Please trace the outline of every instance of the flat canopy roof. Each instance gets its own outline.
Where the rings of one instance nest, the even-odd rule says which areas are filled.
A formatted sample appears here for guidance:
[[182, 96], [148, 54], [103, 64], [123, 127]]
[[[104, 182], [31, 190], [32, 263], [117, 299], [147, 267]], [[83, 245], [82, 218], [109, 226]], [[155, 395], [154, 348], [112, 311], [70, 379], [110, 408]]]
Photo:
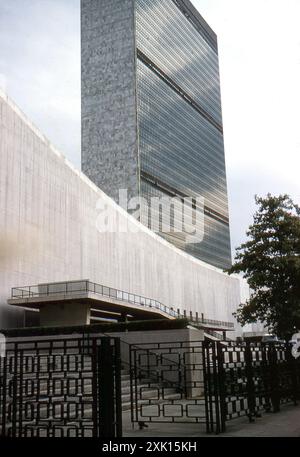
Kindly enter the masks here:
[[16, 306], [33, 310], [39, 310], [45, 306], [54, 305], [67, 305], [72, 306], [72, 303], [80, 303], [90, 306], [92, 314], [103, 315], [108, 318], [111, 316], [116, 318], [116, 315], [127, 315], [139, 320], [148, 319], [160, 319], [164, 318], [172, 320], [179, 318], [188, 318], [191, 324], [199, 327], [225, 331], [234, 330], [234, 324], [231, 322], [225, 322], [200, 318], [186, 314], [165, 305], [156, 300], [94, 283], [88, 280], [79, 280], [75, 281], [70, 281], [40, 284], [35, 286], [16, 287], [12, 289], [12, 295], [8, 302], [9, 305]]
[[51, 304], [60, 305], [68, 305], [72, 306], [72, 303], [90, 304], [91, 310], [96, 310], [103, 311], [109, 314], [123, 314], [130, 315], [138, 319], [162, 318], [175, 319], [176, 317], [172, 316], [160, 309], [154, 307], [152, 308], [132, 303], [125, 303], [120, 300], [108, 297], [103, 297], [91, 292], [82, 292], [80, 293], [75, 293], [66, 295], [62, 294], [58, 294], [54, 296], [46, 296], [32, 297], [12, 299], [8, 300], [8, 303], [13, 306], [23, 307], [29, 309], [36, 309], [40, 310], [43, 306]]

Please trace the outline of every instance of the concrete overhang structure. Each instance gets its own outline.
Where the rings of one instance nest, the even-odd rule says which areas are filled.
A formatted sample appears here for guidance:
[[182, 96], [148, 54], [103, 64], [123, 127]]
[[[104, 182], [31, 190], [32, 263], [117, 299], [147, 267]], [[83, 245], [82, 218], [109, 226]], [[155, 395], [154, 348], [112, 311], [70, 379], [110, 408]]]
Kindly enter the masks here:
[[94, 283], [88, 280], [81, 281], [71, 281], [12, 288], [12, 298], [8, 300], [8, 304], [29, 310], [39, 312], [41, 326], [77, 326], [90, 324], [92, 318], [116, 320], [121, 321], [131, 320], [164, 319], [173, 320], [177, 318], [187, 318], [191, 324], [198, 328], [223, 331], [223, 332], [235, 330], [233, 322], [227, 322], [205, 319], [204, 316], [194, 315], [182, 314], [179, 309], [175, 310], [155, 300], [151, 299]]
[[118, 290], [103, 286], [85, 280], [83, 281], [72, 281], [38, 285], [20, 288], [13, 288], [12, 293], [13, 298], [8, 300], [8, 304], [30, 310], [38, 310], [40, 314], [40, 324], [43, 326], [72, 326], [89, 324], [92, 316], [110, 319], [124, 320], [129, 319], [141, 320], [148, 319], [175, 319], [177, 316], [173, 310], [154, 300], [148, 299]]

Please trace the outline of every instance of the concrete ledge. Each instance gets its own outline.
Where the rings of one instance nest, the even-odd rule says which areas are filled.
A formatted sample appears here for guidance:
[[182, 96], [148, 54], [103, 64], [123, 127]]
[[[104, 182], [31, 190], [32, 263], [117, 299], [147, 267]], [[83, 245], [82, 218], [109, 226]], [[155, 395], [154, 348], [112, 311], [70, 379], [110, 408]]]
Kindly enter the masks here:
[[[89, 309], [102, 310], [102, 311], [116, 313], [132, 315], [135, 319], [164, 318], [172, 320], [176, 319], [160, 309], [153, 307], [149, 307], [131, 303], [129, 303], [109, 297], [103, 297], [91, 292], [81, 292], [79, 293], [67, 293], [69, 294], [60, 293], [49, 296], [43, 296], [23, 298], [13, 299], [8, 300], [8, 305], [31, 309], [38, 309], [41, 311], [47, 309], [52, 306], [53, 310], [56, 314], [57, 318], [56, 317], [52, 323], [52, 318], [50, 318], [50, 311], [46, 311], [49, 318], [50, 325], [58, 325], [59, 323], [58, 319], [60, 312], [57, 306], [79, 304], [83, 307], [89, 307]], [[68, 323], [62, 311], [62, 325], [87, 325], [90, 321], [87, 322], [85, 317], [81, 322], [74, 323], [71, 315]]]

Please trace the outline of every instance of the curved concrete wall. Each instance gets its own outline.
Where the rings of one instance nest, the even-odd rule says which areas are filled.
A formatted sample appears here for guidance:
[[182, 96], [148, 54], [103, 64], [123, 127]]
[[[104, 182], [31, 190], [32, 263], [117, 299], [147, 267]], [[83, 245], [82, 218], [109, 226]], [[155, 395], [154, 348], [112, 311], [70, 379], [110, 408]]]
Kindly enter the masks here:
[[[85, 279], [155, 299], [169, 306], [205, 314], [205, 318], [232, 321], [232, 313], [240, 302], [240, 279], [227, 276], [221, 271], [183, 253], [136, 221], [93, 184], [85, 175], [75, 169], [26, 118], [4, 94], [0, 95], [0, 303], [0, 327], [22, 325], [23, 310], [13, 310], [6, 305], [12, 287], [59, 281]], [[96, 205], [100, 198], [128, 229], [138, 233], [101, 233], [97, 230], [96, 223], [99, 212]]]

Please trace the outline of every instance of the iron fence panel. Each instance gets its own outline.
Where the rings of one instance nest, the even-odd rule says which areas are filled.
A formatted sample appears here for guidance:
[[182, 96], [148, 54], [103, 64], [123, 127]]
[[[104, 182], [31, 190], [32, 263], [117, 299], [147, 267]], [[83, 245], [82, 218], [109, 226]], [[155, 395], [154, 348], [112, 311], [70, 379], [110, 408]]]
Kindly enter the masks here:
[[64, 337], [62, 338], [7, 341], [5, 358], [0, 359], [0, 435], [11, 437], [109, 437], [121, 436], [122, 431], [121, 412], [120, 352], [118, 338], [89, 337], [89, 339]]

